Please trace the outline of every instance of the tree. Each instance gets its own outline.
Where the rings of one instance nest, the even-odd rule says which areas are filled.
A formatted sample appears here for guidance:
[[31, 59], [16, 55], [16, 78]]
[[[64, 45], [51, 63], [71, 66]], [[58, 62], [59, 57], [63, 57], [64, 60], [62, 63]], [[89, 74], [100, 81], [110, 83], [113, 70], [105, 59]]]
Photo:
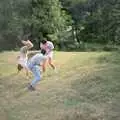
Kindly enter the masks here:
[[32, 19], [32, 30], [33, 38], [38, 39], [37, 41], [37, 42], [41, 41], [39, 39], [42, 39], [43, 36], [48, 36], [46, 35], [53, 34], [58, 33], [58, 32], [63, 30], [65, 27], [65, 18], [64, 20], [61, 8], [61, 5], [59, 1], [59, 0], [32, 0], [32, 12], [33, 10]]
[[28, 0], [20, 0], [22, 1], [16, 0], [17, 1], [12, 0], [8, 1], [10, 0], [3, 0], [5, 1], [0, 1], [0, 10], [1, 8], [0, 15], [0, 32], [1, 30], [0, 37], [0, 48], [1, 50], [6, 49], [15, 49], [17, 45], [17, 41], [20, 39], [22, 39], [24, 35], [25, 35], [27, 30], [30, 25], [30, 22], [31, 18], [30, 20], [31, 15], [30, 10], [31, 6], [30, 8], [30, 1]]

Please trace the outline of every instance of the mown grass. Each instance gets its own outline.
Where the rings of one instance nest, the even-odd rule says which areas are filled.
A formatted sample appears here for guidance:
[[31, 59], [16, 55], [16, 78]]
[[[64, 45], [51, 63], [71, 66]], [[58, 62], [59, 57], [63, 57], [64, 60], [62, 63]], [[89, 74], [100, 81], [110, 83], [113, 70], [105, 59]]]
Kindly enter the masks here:
[[40, 83], [39, 83], [35, 92], [31, 92], [27, 90], [27, 85], [31, 80], [26, 78], [24, 72], [22, 72], [18, 75], [16, 75], [16, 60], [17, 52], [5, 52], [0, 54], [1, 58], [0, 59], [0, 114], [0, 120], [120, 120], [119, 110], [120, 112], [120, 81], [119, 83], [120, 77], [120, 57], [119, 52], [55, 52], [55, 63], [57, 67], [57, 73], [53, 71], [49, 66], [47, 72], [43, 74], [43, 78]]

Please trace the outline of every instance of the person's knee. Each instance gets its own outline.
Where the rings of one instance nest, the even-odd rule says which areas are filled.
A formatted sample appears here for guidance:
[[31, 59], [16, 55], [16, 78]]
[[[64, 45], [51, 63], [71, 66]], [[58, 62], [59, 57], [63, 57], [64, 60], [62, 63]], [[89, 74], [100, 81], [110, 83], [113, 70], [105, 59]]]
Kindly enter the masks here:
[[51, 64], [52, 64], [52, 62], [51, 58], [49, 58], [48, 63]]
[[40, 75], [37, 75], [36, 78], [37, 81], [40, 81], [41, 78]]

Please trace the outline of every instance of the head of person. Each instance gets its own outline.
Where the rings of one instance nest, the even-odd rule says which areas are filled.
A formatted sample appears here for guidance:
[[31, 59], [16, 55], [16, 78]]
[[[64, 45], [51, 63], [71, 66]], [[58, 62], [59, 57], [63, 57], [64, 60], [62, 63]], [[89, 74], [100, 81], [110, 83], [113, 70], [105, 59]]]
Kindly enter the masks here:
[[46, 50], [42, 49], [41, 50], [41, 54], [45, 55], [46, 54]]
[[47, 43], [47, 39], [44, 38], [41, 42], [42, 44], [46, 44]]

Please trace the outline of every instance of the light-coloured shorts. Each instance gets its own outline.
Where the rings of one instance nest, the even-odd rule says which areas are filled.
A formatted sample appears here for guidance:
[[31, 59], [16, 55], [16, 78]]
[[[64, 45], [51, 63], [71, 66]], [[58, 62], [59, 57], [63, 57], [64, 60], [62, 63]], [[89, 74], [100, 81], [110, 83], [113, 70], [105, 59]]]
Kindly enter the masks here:
[[47, 57], [52, 59], [53, 57], [53, 51], [52, 51], [48, 53], [47, 56]]
[[27, 59], [25, 58], [21, 58], [18, 60], [18, 64], [19, 64], [24, 67], [27, 68]]

